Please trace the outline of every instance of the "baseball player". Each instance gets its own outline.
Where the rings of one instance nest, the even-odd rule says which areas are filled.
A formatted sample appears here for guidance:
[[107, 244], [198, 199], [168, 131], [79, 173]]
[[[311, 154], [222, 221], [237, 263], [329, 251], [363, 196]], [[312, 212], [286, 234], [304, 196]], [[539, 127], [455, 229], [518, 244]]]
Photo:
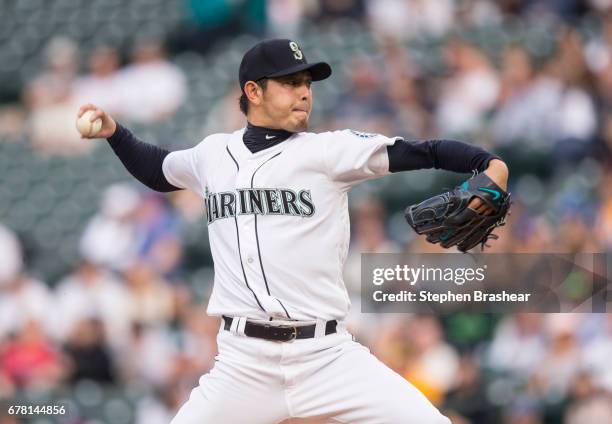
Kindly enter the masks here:
[[[452, 140], [410, 142], [399, 138], [347, 130], [318, 133], [306, 132], [313, 103], [311, 83], [330, 77], [332, 70], [326, 62], [309, 63], [299, 45], [293, 40], [277, 39], [260, 42], [245, 53], [239, 68], [240, 107], [246, 116], [246, 127], [229, 134], [211, 134], [193, 148], [170, 152], [139, 140], [104, 111], [91, 104], [82, 106], [78, 115], [93, 109], [92, 121], [101, 117], [103, 125], [96, 138], [105, 138], [131, 175], [154, 190], [165, 192], [182, 189], [194, 190], [206, 204], [209, 238], [216, 275], [207, 313], [222, 318], [217, 340], [219, 352], [214, 368], [203, 376], [172, 422], [176, 424], [228, 423], [233, 424], [272, 424], [295, 418], [354, 424], [441, 424], [450, 422], [411, 384], [375, 358], [368, 349], [354, 341], [344, 326], [350, 303], [341, 275], [349, 244], [348, 191], [358, 183], [400, 171], [434, 167], [460, 172], [483, 171], [502, 188], [506, 187], [508, 171], [503, 161], [479, 148]], [[471, 204], [472, 208], [486, 214], [488, 206], [477, 198]]]

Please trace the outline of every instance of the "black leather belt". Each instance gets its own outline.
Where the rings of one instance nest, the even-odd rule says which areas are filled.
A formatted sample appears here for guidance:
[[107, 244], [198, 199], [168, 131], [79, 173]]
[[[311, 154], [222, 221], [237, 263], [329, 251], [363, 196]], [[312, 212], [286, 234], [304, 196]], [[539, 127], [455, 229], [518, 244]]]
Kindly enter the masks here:
[[[247, 320], [244, 330], [245, 336], [277, 341], [290, 341], [294, 339], [299, 339], [314, 338], [316, 325], [297, 326], [283, 325], [274, 325], [257, 323], [251, 322]], [[336, 333], [337, 329], [337, 320], [326, 321], [325, 331], [325, 335]], [[234, 318], [223, 316], [224, 324], [224, 330], [230, 330]]]

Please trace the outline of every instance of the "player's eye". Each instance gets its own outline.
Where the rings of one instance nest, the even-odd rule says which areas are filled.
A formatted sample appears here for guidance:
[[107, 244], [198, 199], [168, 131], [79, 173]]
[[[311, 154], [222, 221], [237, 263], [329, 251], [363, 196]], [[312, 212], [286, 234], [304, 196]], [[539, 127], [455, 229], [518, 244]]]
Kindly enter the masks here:
[[289, 85], [293, 87], [298, 87], [304, 84], [308, 87], [312, 86], [311, 85], [311, 81], [309, 80], [303, 80], [305, 81], [294, 79], [296, 80], [290, 80], [286, 83]]

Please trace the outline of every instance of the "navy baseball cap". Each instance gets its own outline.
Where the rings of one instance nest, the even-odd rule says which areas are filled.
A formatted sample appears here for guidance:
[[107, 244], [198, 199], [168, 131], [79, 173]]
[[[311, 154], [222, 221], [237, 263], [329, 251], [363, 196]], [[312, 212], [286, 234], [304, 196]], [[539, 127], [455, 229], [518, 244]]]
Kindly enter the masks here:
[[306, 70], [310, 71], [313, 81], [319, 81], [328, 78], [332, 72], [330, 65], [326, 62], [308, 63], [304, 54], [298, 44], [294, 41], [287, 39], [274, 39], [263, 41], [257, 44], [245, 53], [240, 64], [239, 73], [239, 79], [241, 90], [244, 90], [245, 83], [249, 81], [256, 81], [263, 78], [270, 77], [279, 77], [295, 73]]

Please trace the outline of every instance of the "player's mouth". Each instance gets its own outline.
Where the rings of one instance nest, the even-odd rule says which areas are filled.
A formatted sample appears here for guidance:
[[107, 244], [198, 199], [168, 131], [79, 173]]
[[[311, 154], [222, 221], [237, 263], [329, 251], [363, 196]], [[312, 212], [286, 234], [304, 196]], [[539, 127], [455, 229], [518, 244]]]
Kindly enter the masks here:
[[300, 108], [295, 108], [294, 107], [293, 112], [300, 112], [305, 114], [308, 115], [308, 111], [304, 109]]

